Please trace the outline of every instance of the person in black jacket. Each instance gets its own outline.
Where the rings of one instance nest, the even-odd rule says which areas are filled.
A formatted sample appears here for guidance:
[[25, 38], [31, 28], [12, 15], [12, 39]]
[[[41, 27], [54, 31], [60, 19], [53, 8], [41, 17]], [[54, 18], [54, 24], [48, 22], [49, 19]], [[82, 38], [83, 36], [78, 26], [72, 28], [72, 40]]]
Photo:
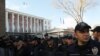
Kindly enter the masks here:
[[38, 56], [39, 52], [38, 54], [38, 49], [37, 49], [39, 44], [38, 43], [38, 38], [36, 37], [29, 37], [28, 39], [28, 43], [26, 47], [24, 48], [23, 52], [23, 56]]
[[49, 38], [47, 41], [47, 43], [44, 47], [43, 53], [45, 54], [42, 56], [55, 56], [56, 48], [56, 47], [54, 43], [54, 39], [53, 38]]
[[14, 56], [23, 56], [24, 45], [22, 44], [24, 44], [23, 39], [21, 36], [13, 36], [15, 37], [15, 42], [13, 39], [14, 42], [13, 43], [14, 47], [13, 45], [14, 52]]
[[66, 36], [65, 34], [63, 38], [62, 36], [62, 43], [59, 47], [58, 45], [57, 53], [58, 55], [63, 56], [68, 56], [68, 51], [67, 50], [68, 46], [72, 45], [73, 43], [73, 38], [72, 34], [67, 34]]
[[84, 22], [81, 22], [77, 24], [75, 28], [75, 36], [77, 39], [77, 41], [75, 42], [76, 43], [68, 47], [69, 56], [89, 56], [96, 55], [100, 56], [100, 44], [97, 42], [90, 39], [89, 29], [91, 28], [88, 24]]
[[99, 43], [100, 41], [100, 26], [96, 26], [93, 30], [90, 30], [93, 32], [93, 36], [94, 40], [98, 41]]

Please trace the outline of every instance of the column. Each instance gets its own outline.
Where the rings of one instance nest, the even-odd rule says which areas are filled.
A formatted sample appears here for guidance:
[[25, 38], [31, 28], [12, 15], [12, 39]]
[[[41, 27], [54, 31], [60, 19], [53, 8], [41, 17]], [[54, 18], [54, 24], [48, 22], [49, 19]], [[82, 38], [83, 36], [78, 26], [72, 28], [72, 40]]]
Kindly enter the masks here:
[[18, 33], [18, 14], [16, 12], [14, 15], [14, 32]]
[[32, 33], [34, 33], [34, 18], [32, 16]]
[[8, 12], [6, 10], [6, 16], [5, 14], [6, 18], [5, 22], [6, 20], [6, 32], [10, 31], [9, 30], [9, 26], [8, 19]]
[[33, 33], [35, 33], [35, 18], [32, 18], [32, 25]]
[[27, 22], [26, 30], [28, 34], [28, 15], [26, 18], [26, 24]]
[[39, 32], [41, 32], [41, 20], [39, 20]]
[[24, 16], [22, 14], [22, 21], [23, 33], [25, 32], [24, 29]]
[[42, 20], [40, 20], [40, 30], [42, 33]]
[[31, 34], [32, 32], [32, 16], [30, 19], [31, 24], [30, 22], [31, 26]]
[[43, 18], [41, 21], [41, 30], [43, 33]]
[[19, 13], [18, 15], [18, 33], [20, 28], [19, 25]]
[[14, 32], [14, 13], [12, 13], [12, 32]]
[[34, 33], [38, 32], [37, 31], [37, 21], [35, 17], [34, 19]]
[[39, 31], [39, 19], [37, 19], [37, 29], [36, 27], [37, 30], [37, 34]]
[[28, 33], [31, 33], [31, 17], [28, 17]]

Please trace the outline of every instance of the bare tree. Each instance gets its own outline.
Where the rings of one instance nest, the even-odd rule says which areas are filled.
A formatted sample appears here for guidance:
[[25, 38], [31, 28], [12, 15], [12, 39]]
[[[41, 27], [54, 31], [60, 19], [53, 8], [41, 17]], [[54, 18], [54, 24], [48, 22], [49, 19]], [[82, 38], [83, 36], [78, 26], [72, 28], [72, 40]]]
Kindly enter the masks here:
[[78, 23], [82, 21], [83, 21], [84, 13], [86, 11], [90, 8], [94, 6], [96, 3], [95, 1], [97, 0], [55, 0], [54, 5], [58, 6], [57, 7], [57, 8], [62, 9], [63, 12], [69, 15], [74, 18], [74, 20]]

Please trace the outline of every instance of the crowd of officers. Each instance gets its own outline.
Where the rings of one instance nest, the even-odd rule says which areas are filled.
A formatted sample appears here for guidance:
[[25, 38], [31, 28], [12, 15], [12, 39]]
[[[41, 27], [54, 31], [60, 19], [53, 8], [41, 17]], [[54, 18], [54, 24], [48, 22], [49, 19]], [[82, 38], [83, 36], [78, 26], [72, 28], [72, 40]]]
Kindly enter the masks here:
[[44, 37], [46, 38], [40, 38], [34, 35], [5, 35], [1, 37], [0, 38], [0, 56], [100, 56], [100, 26], [98, 26], [90, 31], [94, 32], [93, 33], [93, 36], [90, 36], [89, 32], [91, 27], [86, 23], [85, 22], [81, 22], [77, 24], [74, 31], [74, 33], [75, 31], [74, 36], [71, 34], [64, 35], [63, 37], [58, 37], [60, 38], [56, 37], [48, 36], [48, 34], [45, 34]]

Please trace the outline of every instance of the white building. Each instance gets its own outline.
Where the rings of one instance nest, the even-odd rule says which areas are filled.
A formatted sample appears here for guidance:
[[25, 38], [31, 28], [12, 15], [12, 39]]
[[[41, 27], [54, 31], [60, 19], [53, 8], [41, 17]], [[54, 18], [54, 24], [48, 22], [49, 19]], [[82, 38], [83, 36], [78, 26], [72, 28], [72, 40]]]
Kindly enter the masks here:
[[6, 32], [10, 32], [19, 33], [36, 33], [43, 32], [50, 29], [50, 20], [48, 20], [44, 18], [32, 15], [20, 12], [8, 9], [6, 9]]

